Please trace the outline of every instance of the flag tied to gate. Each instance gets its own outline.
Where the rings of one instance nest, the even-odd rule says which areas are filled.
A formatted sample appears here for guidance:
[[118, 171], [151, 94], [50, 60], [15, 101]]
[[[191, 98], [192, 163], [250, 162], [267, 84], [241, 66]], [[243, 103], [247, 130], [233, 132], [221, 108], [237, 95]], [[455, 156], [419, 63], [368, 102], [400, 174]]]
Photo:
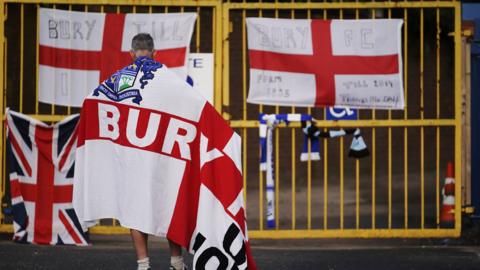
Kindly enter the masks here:
[[141, 32], [149, 33], [153, 36], [156, 52], [155, 59], [171, 68], [177, 74], [186, 79], [187, 60], [190, 42], [196, 18], [196, 13], [128, 14], [98, 13], [69, 11], [54, 9], [40, 8], [39, 15], [39, 101], [59, 105], [80, 107], [85, 97], [100, 83], [120, 68], [129, 64], [132, 60], [129, 53], [133, 36]]
[[[153, 235], [164, 236], [185, 247], [194, 254], [194, 269], [256, 269], [249, 248], [243, 198], [243, 184], [241, 160], [241, 138], [234, 132], [206, 99], [167, 67], [148, 58], [139, 58], [135, 62], [114, 74], [93, 91], [84, 101], [78, 128], [78, 142], [76, 156], [73, 204], [81, 221], [90, 221], [106, 218], [115, 218], [125, 227], [135, 229]], [[131, 86], [119, 91], [123, 76], [130, 76], [134, 78]]]
[[14, 241], [41, 244], [64, 244], [87, 245], [87, 238], [73, 209], [72, 200], [74, 165], [74, 156], [76, 137], [75, 129], [79, 116], [75, 115], [68, 117], [52, 126], [48, 125], [24, 115], [7, 109], [6, 115], [7, 131], [7, 154], [13, 217]]
[[402, 109], [404, 105], [402, 73], [401, 34], [402, 20], [396, 19], [361, 20], [326, 20], [247, 18], [248, 43], [250, 70], [250, 89], [247, 101], [251, 103], [271, 105], [298, 106], [348, 106], [354, 108]]

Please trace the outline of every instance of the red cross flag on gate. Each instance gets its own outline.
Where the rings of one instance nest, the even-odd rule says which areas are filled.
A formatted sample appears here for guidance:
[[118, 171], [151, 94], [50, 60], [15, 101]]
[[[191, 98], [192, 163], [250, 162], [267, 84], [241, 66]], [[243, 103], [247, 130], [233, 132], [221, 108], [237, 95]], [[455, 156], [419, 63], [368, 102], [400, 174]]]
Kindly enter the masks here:
[[300, 106], [347, 106], [356, 108], [403, 109], [404, 103], [402, 77], [401, 34], [402, 20], [394, 19], [364, 20], [326, 20], [247, 18], [250, 71], [250, 88], [247, 101], [251, 103], [271, 105]]
[[130, 14], [118, 14], [68, 11], [55, 9], [40, 8], [39, 23], [39, 101], [59, 105], [80, 107], [84, 99], [98, 84], [116, 71], [132, 62], [129, 52], [131, 48], [131, 40], [138, 32], [146, 32], [151, 34], [154, 39], [156, 52], [155, 59], [186, 78], [186, 71], [189, 46], [196, 18], [196, 13]]

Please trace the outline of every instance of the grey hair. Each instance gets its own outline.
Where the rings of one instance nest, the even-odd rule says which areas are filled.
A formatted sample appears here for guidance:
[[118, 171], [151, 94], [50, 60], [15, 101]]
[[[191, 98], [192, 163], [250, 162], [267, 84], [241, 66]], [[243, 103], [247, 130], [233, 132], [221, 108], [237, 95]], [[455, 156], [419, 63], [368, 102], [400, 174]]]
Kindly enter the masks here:
[[133, 37], [131, 46], [133, 51], [142, 50], [154, 51], [154, 43], [153, 39], [151, 35], [147, 33], [139, 33]]

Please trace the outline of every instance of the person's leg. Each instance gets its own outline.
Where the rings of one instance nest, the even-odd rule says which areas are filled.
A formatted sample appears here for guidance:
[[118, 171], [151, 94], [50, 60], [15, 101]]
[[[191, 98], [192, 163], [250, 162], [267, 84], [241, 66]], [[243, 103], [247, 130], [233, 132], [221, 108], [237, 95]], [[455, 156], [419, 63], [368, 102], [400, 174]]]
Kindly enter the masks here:
[[168, 240], [170, 249], [170, 253], [171, 257], [177, 256], [181, 256], [182, 255], [182, 251], [181, 246], [177, 244], [170, 240]]
[[182, 250], [181, 246], [177, 244], [170, 240], [168, 240], [170, 249], [171, 262], [171, 266], [170, 269], [175, 270], [182, 270], [187, 269], [183, 261]]
[[137, 257], [138, 270], [145, 270], [150, 269], [148, 254], [148, 247], [147, 243], [148, 239], [148, 235], [144, 233], [137, 230], [131, 229], [130, 231]]

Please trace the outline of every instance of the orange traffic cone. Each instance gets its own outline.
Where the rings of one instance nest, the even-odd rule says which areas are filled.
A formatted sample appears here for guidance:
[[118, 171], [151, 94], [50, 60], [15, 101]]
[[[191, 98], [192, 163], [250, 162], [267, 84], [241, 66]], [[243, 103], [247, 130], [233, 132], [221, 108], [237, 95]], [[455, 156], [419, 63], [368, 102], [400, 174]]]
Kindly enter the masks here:
[[453, 166], [452, 162], [447, 162], [447, 170], [444, 187], [442, 189], [442, 206], [440, 220], [443, 225], [450, 225], [454, 224], [455, 220], [455, 180], [453, 174]]

